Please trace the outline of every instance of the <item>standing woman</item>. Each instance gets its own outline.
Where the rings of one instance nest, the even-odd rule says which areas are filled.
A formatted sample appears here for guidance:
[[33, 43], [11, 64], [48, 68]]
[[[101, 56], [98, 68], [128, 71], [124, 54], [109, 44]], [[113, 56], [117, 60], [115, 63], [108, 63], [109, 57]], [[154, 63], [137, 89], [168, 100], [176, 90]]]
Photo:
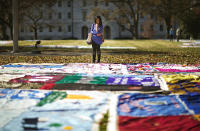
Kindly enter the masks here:
[[93, 23], [91, 29], [90, 33], [92, 34], [92, 40], [93, 56], [93, 63], [95, 63], [96, 59], [96, 55], [97, 53], [98, 57], [97, 63], [100, 63], [101, 55], [100, 47], [103, 42], [104, 42], [103, 31], [103, 26], [102, 21], [100, 16], [96, 16], [94, 21], [94, 25]]

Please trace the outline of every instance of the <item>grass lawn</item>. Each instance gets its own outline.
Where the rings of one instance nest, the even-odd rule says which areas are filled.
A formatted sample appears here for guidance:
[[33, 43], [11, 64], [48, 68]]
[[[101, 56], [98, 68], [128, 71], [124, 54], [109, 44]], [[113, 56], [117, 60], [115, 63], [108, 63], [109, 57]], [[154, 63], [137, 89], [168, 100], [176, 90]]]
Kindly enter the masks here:
[[[181, 43], [174, 42], [170, 42], [167, 40], [105, 40], [105, 41], [102, 46], [120, 47], [132, 47], [143, 48], [162, 47], [179, 47], [177, 46]], [[41, 43], [41, 45], [65, 45], [82, 46], [90, 46], [88, 45], [87, 45], [85, 40], [42, 40]], [[34, 45], [35, 43], [35, 41], [19, 41], [19, 45], [21, 46], [28, 45]]]
[[[182, 43], [178, 42], [170, 42], [167, 40], [105, 40], [105, 41], [102, 46], [120, 47], [131, 47], [144, 48], [149, 48], [157, 46], [163, 47], [178, 47], [178, 45]], [[81, 46], [90, 46], [88, 45], [87, 45], [85, 40], [41, 40], [41, 45], [64, 45]], [[25, 41], [19, 41], [19, 46], [34, 45], [35, 43], [35, 41], [29, 41], [23, 40]], [[12, 46], [12, 44], [9, 44], [5, 46]]]
[[[181, 42], [170, 42], [167, 40], [106, 40], [102, 46], [131, 47], [135, 47], [138, 49], [120, 50], [102, 49], [102, 57], [101, 62], [108, 63], [147, 63], [152, 62], [150, 63], [163, 62], [171, 63], [190, 64], [200, 64], [200, 48], [181, 48], [180, 46]], [[62, 56], [32, 56], [15, 56], [11, 54], [7, 56], [0, 54], [0, 64], [4, 64], [16, 62], [40, 63], [67, 63], [74, 62], [72, 63], [83, 62], [91, 62], [91, 55], [92, 49], [64, 49], [40, 48], [41, 51], [52, 51], [60, 53]], [[64, 45], [85, 46], [92, 46], [86, 44], [85, 40], [44, 40], [40, 45]], [[35, 48], [26, 47], [24, 46], [30, 45], [34, 45], [35, 41], [19, 41], [20, 52], [32, 51]], [[7, 45], [2, 45], [0, 49], [0, 53], [3, 52], [12, 50], [12, 44]], [[63, 55], [63, 53], [68, 54], [75, 54], [73, 55]]]

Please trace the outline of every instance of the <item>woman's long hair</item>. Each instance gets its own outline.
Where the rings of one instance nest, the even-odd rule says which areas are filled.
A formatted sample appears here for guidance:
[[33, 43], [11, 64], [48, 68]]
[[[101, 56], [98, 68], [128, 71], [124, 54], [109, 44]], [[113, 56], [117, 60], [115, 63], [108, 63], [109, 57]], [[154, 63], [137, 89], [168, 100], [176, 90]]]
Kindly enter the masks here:
[[96, 20], [99, 19], [100, 20], [99, 25], [102, 26], [102, 21], [101, 16], [96, 16], [94, 20], [95, 25], [96, 24]]

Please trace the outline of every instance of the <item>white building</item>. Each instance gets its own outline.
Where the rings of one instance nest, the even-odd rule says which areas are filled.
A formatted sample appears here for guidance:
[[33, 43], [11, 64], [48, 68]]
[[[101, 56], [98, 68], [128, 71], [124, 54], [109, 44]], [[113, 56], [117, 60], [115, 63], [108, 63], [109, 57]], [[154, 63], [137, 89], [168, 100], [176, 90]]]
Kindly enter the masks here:
[[[115, 8], [113, 4], [100, 1], [96, 0], [58, 0], [57, 4], [55, 4], [53, 8], [54, 12], [43, 12], [43, 14], [47, 19], [42, 21], [46, 24], [45, 25], [41, 23], [39, 24], [41, 25], [38, 31], [38, 39], [69, 39], [73, 38], [82, 39], [86, 39], [87, 35], [94, 20], [88, 17], [91, 12], [92, 8], [110, 9]], [[103, 17], [102, 17], [104, 28], [104, 35], [106, 39], [125, 38], [132, 38], [131, 33], [119, 27], [119, 26], [115, 21], [111, 20], [107, 20]], [[166, 28], [164, 25], [164, 22], [155, 20], [155, 18], [152, 18], [153, 22], [151, 26], [151, 30], [150, 34], [148, 34], [150, 38], [165, 38]], [[34, 33], [30, 28], [30, 22], [26, 22], [24, 21], [20, 26], [20, 39], [34, 39]], [[150, 16], [148, 15], [146, 16], [140, 16], [139, 26], [138, 29], [139, 33], [139, 37], [142, 38], [144, 37], [144, 30], [145, 22]]]

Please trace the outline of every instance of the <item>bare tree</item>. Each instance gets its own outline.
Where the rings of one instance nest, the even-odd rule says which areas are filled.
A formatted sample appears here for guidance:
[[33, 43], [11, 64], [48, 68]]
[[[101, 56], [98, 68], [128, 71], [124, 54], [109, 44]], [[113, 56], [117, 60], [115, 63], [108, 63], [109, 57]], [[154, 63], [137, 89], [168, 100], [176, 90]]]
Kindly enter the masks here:
[[[139, 14], [143, 12], [143, 6], [145, 5], [144, 0], [103, 0], [106, 2], [112, 3], [115, 7], [114, 9], [110, 10], [110, 17], [108, 17], [112, 20], [115, 20], [119, 26], [130, 32], [132, 34], [132, 38], [134, 39], [138, 39], [138, 29], [140, 16], [139, 18]], [[108, 14], [108, 10], [106, 10], [105, 12], [104, 10], [104, 15], [106, 15]]]
[[148, 38], [152, 38], [152, 37], [154, 34], [154, 28], [153, 30], [154, 26], [154, 21], [153, 20], [148, 18], [142, 25], [141, 29], [142, 27], [142, 31], [143, 30], [141, 35], [143, 36], [141, 37]]
[[12, 30], [13, 25], [11, 24], [13, 24], [12, 21], [12, 0], [1, 0], [0, 3], [0, 24], [2, 27], [2, 34], [4, 34], [4, 39], [8, 39], [5, 37], [7, 36], [6, 33], [6, 27], [8, 27], [10, 32], [10, 39], [14, 38], [13, 37]]
[[[2, 34], [4, 34], [4, 37], [6, 37], [6, 32], [7, 28], [9, 29], [10, 33], [10, 39], [13, 39], [13, 31], [12, 33], [13, 28], [12, 9], [12, 0], [0, 0], [0, 25], [3, 27]], [[57, 1], [58, 0], [19, 0], [19, 17], [23, 17], [28, 10], [34, 5], [38, 6], [44, 4], [42, 5], [46, 5], [50, 7], [54, 5]], [[30, 13], [32, 13], [31, 11]]]
[[181, 16], [184, 17], [184, 15], [187, 11], [196, 6], [197, 6], [197, 0], [150, 0], [145, 3], [150, 7], [145, 9], [148, 11], [146, 12], [148, 12], [155, 15], [160, 17], [164, 19], [167, 28], [166, 32], [166, 36], [169, 37], [169, 31], [170, 29], [173, 25], [173, 21], [178, 18], [177, 17], [177, 16]]
[[26, 1], [25, 3], [26, 7], [30, 7], [22, 12], [21, 13], [23, 17], [21, 17], [21, 21], [26, 22], [26, 24], [29, 28], [30, 30], [34, 32], [34, 39], [38, 39], [38, 30], [46, 26], [52, 26], [49, 22], [49, 14], [51, 14], [51, 16], [54, 12], [53, 8], [50, 8], [55, 4], [53, 3], [57, 1], [55, 0], [46, 0], [41, 1], [36, 1], [29, 6], [31, 4], [26, 4]]

